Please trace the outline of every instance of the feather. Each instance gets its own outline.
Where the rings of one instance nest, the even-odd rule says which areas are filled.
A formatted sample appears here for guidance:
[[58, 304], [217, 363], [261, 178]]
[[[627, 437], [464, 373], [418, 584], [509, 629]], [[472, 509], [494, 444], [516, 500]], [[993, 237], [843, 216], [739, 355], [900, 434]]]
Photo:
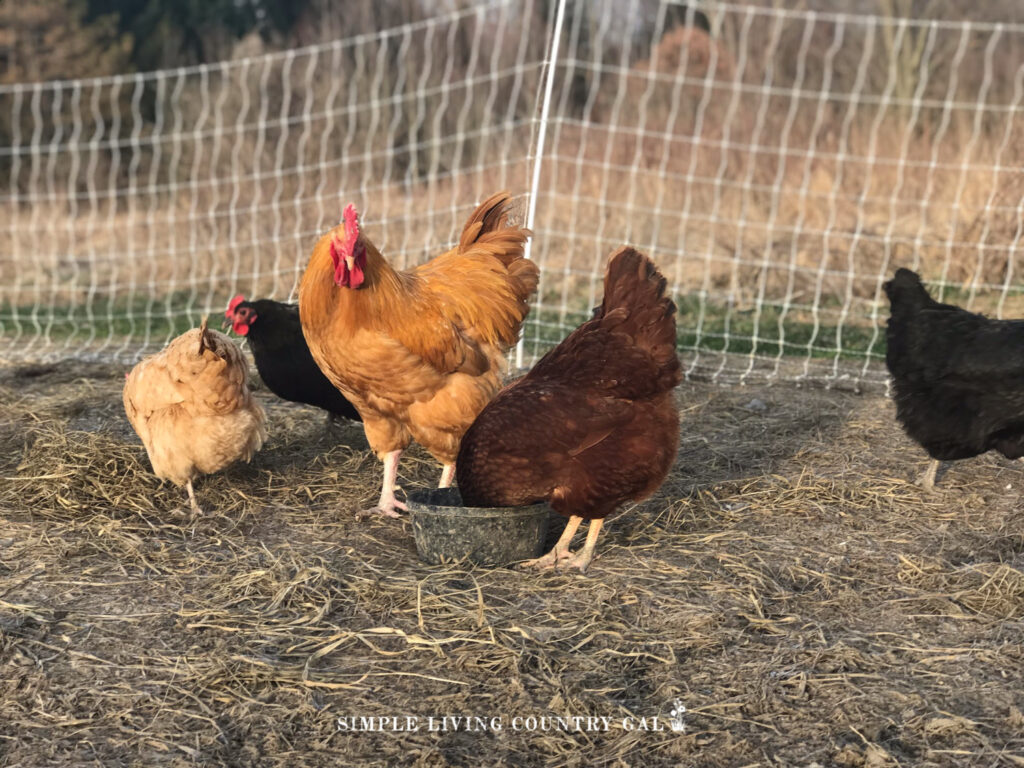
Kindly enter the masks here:
[[916, 273], [901, 268], [884, 287], [892, 308], [887, 327], [886, 363], [892, 376], [897, 418], [909, 436], [923, 446], [934, 460], [966, 459], [993, 449], [1014, 460], [1024, 454], [1024, 321], [992, 319], [931, 299]]
[[208, 329], [205, 317], [200, 328], [189, 331], [173, 340], [164, 350], [139, 362], [126, 377], [123, 398], [126, 415], [145, 446], [155, 474], [180, 486], [190, 482], [200, 475], [218, 471], [236, 460], [249, 460], [266, 438], [266, 418], [262, 408], [253, 399], [246, 382], [248, 366], [240, 351], [224, 334]]
[[[537, 286], [538, 268], [522, 256], [529, 231], [510, 224], [511, 197], [503, 191], [482, 202], [469, 217], [456, 247], [423, 265], [403, 272], [391, 267], [359, 226], [354, 207], [346, 208], [343, 223], [323, 236], [315, 247], [300, 286], [300, 313], [303, 331], [313, 357], [326, 376], [350, 400], [362, 416], [371, 447], [381, 457], [403, 448], [415, 437], [438, 460], [447, 464], [453, 461], [463, 432], [498, 390], [507, 349], [514, 344], [529, 309], [527, 299]], [[355, 252], [354, 265], [363, 261], [364, 280], [357, 291], [334, 282], [339, 259]]]
[[594, 519], [603, 517], [625, 500], [645, 498], [659, 486], [675, 458], [679, 419], [672, 392], [682, 376], [675, 350], [675, 306], [665, 295], [665, 281], [648, 258], [631, 248], [622, 248], [610, 257], [605, 278], [605, 293], [601, 309], [537, 363], [523, 378], [507, 387], [483, 410], [464, 438], [456, 463], [459, 488], [466, 503], [475, 506], [514, 506], [545, 499], [561, 514]]

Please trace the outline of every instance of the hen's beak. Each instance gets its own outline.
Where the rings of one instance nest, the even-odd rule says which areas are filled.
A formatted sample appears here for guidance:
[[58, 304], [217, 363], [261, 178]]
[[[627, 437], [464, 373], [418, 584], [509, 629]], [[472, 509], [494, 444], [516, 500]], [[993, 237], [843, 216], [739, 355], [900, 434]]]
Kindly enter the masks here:
[[222, 330], [232, 327], [233, 323], [233, 317], [227, 316], [221, 326]]

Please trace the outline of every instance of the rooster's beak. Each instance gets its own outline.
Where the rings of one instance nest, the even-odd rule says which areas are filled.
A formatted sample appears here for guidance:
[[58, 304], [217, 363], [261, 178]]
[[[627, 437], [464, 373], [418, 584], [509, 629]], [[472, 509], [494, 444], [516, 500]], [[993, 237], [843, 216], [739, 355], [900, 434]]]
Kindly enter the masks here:
[[345, 257], [346, 265], [350, 274], [354, 269], [354, 256], [350, 255]]

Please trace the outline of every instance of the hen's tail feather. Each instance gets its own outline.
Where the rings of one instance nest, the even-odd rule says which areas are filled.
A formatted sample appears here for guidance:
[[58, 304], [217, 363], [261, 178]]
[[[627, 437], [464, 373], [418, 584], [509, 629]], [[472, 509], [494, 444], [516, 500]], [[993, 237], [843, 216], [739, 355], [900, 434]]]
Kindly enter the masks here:
[[680, 365], [676, 352], [676, 305], [666, 294], [667, 282], [649, 258], [632, 247], [623, 246], [609, 258], [605, 279], [604, 301], [596, 314], [602, 325], [630, 335], [639, 346], [647, 349], [657, 364], [661, 375], [677, 384], [681, 377]]
[[207, 338], [208, 324], [208, 315], [204, 315], [202, 318], [199, 330], [199, 342], [198, 355], [202, 356], [204, 350], [211, 347], [208, 342]]

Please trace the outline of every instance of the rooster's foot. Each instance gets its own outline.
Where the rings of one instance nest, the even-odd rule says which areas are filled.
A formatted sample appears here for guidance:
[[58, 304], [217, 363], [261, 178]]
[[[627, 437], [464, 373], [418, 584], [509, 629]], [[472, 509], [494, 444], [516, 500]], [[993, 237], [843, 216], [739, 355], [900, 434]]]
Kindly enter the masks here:
[[408, 507], [404, 503], [393, 499], [390, 503], [380, 504], [372, 508], [361, 510], [357, 513], [357, 519], [364, 519], [371, 516], [376, 515], [392, 518], [400, 518], [403, 516], [397, 510], [408, 511]]

